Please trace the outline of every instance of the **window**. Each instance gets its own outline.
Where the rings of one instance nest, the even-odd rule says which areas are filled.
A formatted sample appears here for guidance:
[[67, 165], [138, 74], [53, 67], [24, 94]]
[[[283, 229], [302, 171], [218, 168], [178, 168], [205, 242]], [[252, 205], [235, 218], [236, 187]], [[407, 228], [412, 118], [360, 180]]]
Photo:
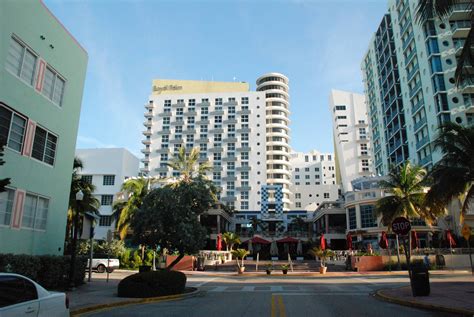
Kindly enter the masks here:
[[213, 180], [220, 180], [221, 176], [221, 173], [219, 172], [213, 172]]
[[222, 98], [217, 98], [216, 97], [215, 102], [216, 107], [218, 105], [222, 105], [223, 103], [223, 102]]
[[310, 175], [305, 175], [305, 179], [310, 179]]
[[[175, 133], [182, 133], [182, 126], [176, 126], [175, 129]], [[175, 137], [176, 139], [176, 136]]]
[[34, 300], [38, 299], [37, 291], [35, 286], [30, 282], [20, 277], [14, 276], [2, 276], [0, 279], [0, 308], [18, 304], [25, 302]]
[[249, 158], [249, 153], [247, 152], [241, 152], [241, 160], [248, 160]]
[[201, 110], [201, 115], [207, 115], [208, 113], [208, 107], [202, 107]]
[[36, 55], [34, 55], [32, 51], [24, 45], [14, 38], [12, 38], [8, 52], [8, 55], [6, 61], [6, 69], [23, 80], [30, 85], [33, 85], [37, 59]]
[[113, 186], [115, 183], [115, 175], [104, 175], [103, 180], [103, 185], [106, 186]]
[[344, 105], [336, 105], [335, 107], [335, 111], [346, 110], [346, 106]]
[[249, 178], [249, 172], [243, 171], [245, 172], [241, 172], [241, 179], [244, 180], [248, 180]]
[[196, 102], [195, 99], [189, 99], [188, 102], [188, 106], [191, 107], [195, 106]]
[[357, 225], [356, 220], [356, 211], [355, 207], [353, 207], [348, 209], [349, 221], [349, 230], [356, 229]]
[[27, 228], [31, 229], [44, 230], [46, 229], [46, 224], [49, 205], [49, 200], [47, 199], [33, 194], [27, 193], [25, 199], [22, 221], [22, 228]]
[[309, 172], [311, 170], [309, 168], [305, 168], [305, 172]]
[[207, 133], [208, 131], [208, 126], [206, 125], [200, 125], [200, 132], [203, 133]]
[[235, 106], [229, 106], [228, 109], [228, 113], [231, 114], [235, 114]]
[[220, 161], [221, 159], [221, 153], [213, 153], [213, 157], [214, 161]]
[[228, 132], [235, 132], [235, 125], [233, 124], [229, 124], [227, 128]]
[[215, 123], [222, 123], [222, 116], [215, 116]]
[[194, 135], [190, 134], [192, 135], [187, 134], [189, 135], [186, 135], [186, 142], [193, 142], [194, 140]]
[[235, 183], [231, 181], [230, 181], [228, 182], [227, 183], [227, 190], [234, 190], [235, 188]]
[[99, 222], [99, 226], [111, 226], [112, 222], [112, 216], [100, 216]]
[[241, 141], [247, 141], [249, 140], [249, 136], [248, 133], [242, 133], [241, 136]]
[[202, 98], [201, 101], [203, 103], [208, 103], [209, 101], [209, 99], [207, 98]]
[[160, 156], [160, 161], [168, 161], [168, 154], [164, 153], [163, 152]]
[[228, 151], [235, 151], [235, 143], [228, 143], [227, 148]]
[[229, 97], [228, 100], [228, 102], [235, 102], [236, 101], [235, 97]]
[[242, 97], [241, 100], [241, 104], [248, 104], [249, 102], [249, 98], [247, 97]]
[[187, 120], [187, 124], [194, 124], [195, 122], [195, 118], [193, 117], [188, 117]]
[[249, 198], [249, 192], [247, 191], [242, 191], [241, 194], [240, 198], [242, 199], [240, 200], [248, 200]]
[[19, 152], [23, 151], [22, 150], [23, 142], [26, 129], [26, 124], [27, 120], [5, 107], [0, 106], [0, 140], [5, 140], [9, 148]]
[[93, 176], [94, 175], [82, 175], [81, 178], [83, 182], [90, 184], [92, 184]]
[[301, 208], [301, 202], [296, 202], [295, 204], [296, 208]]
[[377, 225], [375, 213], [375, 209], [373, 205], [362, 205], [360, 206], [361, 220], [361, 224], [362, 228], [375, 227], [377, 227]]
[[215, 134], [214, 137], [214, 142], [221, 142], [222, 140], [222, 135], [220, 134]]
[[300, 175], [295, 175], [295, 179], [300, 179]]
[[171, 100], [165, 100], [164, 102], [164, 106], [165, 108], [170, 107], [171, 107]]
[[249, 202], [247, 201], [242, 201], [241, 204], [241, 210], [248, 210], [249, 208]]
[[328, 193], [324, 193], [324, 198], [326, 199], [330, 198], [330, 194]]
[[162, 143], [168, 143], [169, 141], [169, 136], [167, 135], [163, 135], [162, 138]]
[[7, 188], [5, 192], [1, 192], [0, 195], [0, 225], [2, 225], [9, 226], [11, 222], [12, 211], [13, 207], [14, 191], [10, 189]]
[[42, 90], [42, 94], [49, 99], [54, 103], [61, 107], [62, 104], [62, 100], [64, 92], [65, 82], [54, 70], [49, 67], [46, 67], [43, 84]]
[[199, 145], [200, 151], [204, 152], [207, 151], [207, 144], [204, 143]]
[[183, 108], [177, 108], [176, 113], [176, 115], [180, 116], [178, 115], [183, 115]]
[[32, 153], [32, 157], [46, 163], [50, 165], [54, 165], [55, 156], [57, 143], [57, 137], [48, 131], [38, 126], [36, 128], [33, 146]]
[[234, 170], [235, 168], [235, 163], [233, 162], [227, 162], [227, 170]]
[[295, 193], [295, 199], [301, 199], [301, 193]]
[[241, 117], [241, 121], [242, 123], [246, 123], [249, 122], [248, 115], [242, 115]]
[[101, 205], [103, 206], [107, 206], [112, 205], [113, 199], [113, 195], [102, 195], [101, 198]]
[[164, 119], [163, 117], [163, 125], [169, 125], [170, 123], [170, 118], [169, 117], [165, 117]]

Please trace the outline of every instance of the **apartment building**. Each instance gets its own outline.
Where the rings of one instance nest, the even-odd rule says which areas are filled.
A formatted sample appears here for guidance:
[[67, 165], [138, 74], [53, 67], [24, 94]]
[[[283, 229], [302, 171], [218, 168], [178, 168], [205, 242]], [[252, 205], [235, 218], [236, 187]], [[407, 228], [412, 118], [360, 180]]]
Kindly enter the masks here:
[[6, 144], [4, 160], [7, 162], [0, 168], [0, 175], [11, 178], [11, 182], [6, 192], [0, 193], [0, 249], [2, 253], [31, 254], [54, 254], [58, 255], [63, 253], [70, 185], [85, 76], [88, 58], [87, 53], [49, 10], [42, 1], [0, 1], [0, 140]]
[[373, 173], [372, 164], [371, 146], [369, 136], [369, 130], [367, 114], [364, 95], [338, 90], [332, 90], [329, 99], [329, 107], [333, 123], [333, 133], [335, 152], [336, 173], [337, 183], [341, 184], [343, 193], [352, 190], [351, 181], [362, 176], [368, 176]]
[[113, 203], [117, 198], [117, 194], [121, 192], [121, 185], [128, 179], [132, 177], [137, 177], [139, 172], [139, 159], [125, 148], [99, 148], [95, 149], [76, 149], [76, 155], [82, 162], [84, 167], [78, 173], [85, 180], [95, 186], [94, 196], [99, 200], [100, 204], [99, 212], [101, 217], [96, 224], [94, 232], [94, 239], [105, 240], [107, 236], [108, 229], [114, 231], [116, 226], [115, 218], [113, 215]]
[[301, 210], [314, 211], [325, 201], [334, 201], [338, 199], [339, 195], [339, 185], [336, 183], [335, 158], [333, 153], [323, 153], [313, 150], [307, 153], [297, 152], [291, 153], [290, 164], [292, 170], [290, 190], [293, 196], [291, 210]]
[[416, 1], [398, 0], [390, 0], [388, 13], [384, 16], [380, 25], [370, 43], [362, 64], [367, 102], [370, 120], [375, 170], [377, 174], [386, 175], [392, 165], [398, 165], [408, 159], [414, 163], [430, 168], [441, 158], [441, 153], [433, 147], [432, 143], [436, 137], [438, 128], [443, 122], [452, 121], [461, 124], [469, 124], [473, 122], [474, 102], [474, 82], [467, 80], [459, 89], [455, 85], [454, 72], [456, 68], [456, 57], [460, 52], [470, 29], [469, 13], [466, 9], [467, 4], [458, 4], [447, 20], [433, 19], [421, 24], [416, 21]]

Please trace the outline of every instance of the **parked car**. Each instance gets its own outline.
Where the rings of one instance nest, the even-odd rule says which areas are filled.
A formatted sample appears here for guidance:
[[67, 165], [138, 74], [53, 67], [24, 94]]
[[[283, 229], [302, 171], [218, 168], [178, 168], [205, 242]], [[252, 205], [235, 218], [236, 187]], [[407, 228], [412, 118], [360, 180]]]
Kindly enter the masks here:
[[[107, 257], [97, 257], [92, 260], [92, 269], [98, 272], [98, 273], [102, 273], [106, 272], [111, 273], [115, 270], [113, 269], [118, 269], [120, 265], [120, 263], [119, 259], [107, 259]], [[89, 262], [88, 260], [87, 269], [89, 268]]]
[[19, 274], [7, 273], [0, 273], [0, 316], [5, 317], [33, 316], [38, 317], [57, 317], [70, 316], [69, 311], [69, 299], [65, 293], [48, 291], [40, 285], [32, 280]]

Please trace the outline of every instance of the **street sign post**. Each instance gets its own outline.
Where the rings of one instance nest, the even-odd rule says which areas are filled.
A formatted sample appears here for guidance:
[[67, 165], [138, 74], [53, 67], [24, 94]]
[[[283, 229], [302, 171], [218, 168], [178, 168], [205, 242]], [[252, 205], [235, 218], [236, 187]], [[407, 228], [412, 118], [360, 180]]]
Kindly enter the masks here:
[[404, 217], [399, 217], [395, 219], [394, 219], [392, 223], [392, 231], [398, 235], [402, 235], [403, 236], [407, 235], [410, 231], [411, 229], [411, 225], [409, 220]]

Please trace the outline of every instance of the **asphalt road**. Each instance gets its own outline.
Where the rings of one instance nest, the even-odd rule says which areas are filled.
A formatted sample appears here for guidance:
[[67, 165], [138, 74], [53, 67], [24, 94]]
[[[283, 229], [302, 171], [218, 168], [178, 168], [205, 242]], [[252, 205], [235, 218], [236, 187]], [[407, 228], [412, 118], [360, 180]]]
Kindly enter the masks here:
[[188, 286], [198, 287], [202, 292], [196, 297], [179, 300], [123, 307], [92, 313], [85, 316], [221, 316], [227, 317], [242, 316], [269, 316], [273, 317], [306, 316], [375, 316], [379, 317], [400, 316], [454, 316], [449, 314], [432, 312], [383, 302], [373, 297], [374, 291], [381, 288], [403, 286], [408, 285], [408, 278], [399, 276], [353, 277], [292, 277], [288, 276], [254, 277], [227, 277], [193, 276], [188, 278]]

